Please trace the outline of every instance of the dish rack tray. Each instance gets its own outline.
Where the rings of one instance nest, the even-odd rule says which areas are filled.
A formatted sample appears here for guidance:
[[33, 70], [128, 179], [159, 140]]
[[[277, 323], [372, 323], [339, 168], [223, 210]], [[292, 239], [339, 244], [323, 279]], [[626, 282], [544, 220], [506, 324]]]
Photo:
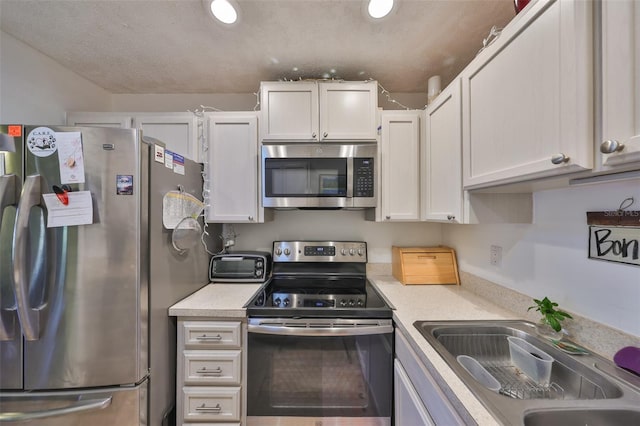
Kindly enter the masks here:
[[[565, 399], [570, 400], [601, 399], [606, 397], [602, 388], [577, 372], [573, 372], [571, 380], [564, 380], [565, 374], [554, 374], [552, 369], [550, 384], [540, 384], [530, 378], [512, 363], [507, 336], [503, 334], [441, 334], [437, 338], [455, 357], [459, 355], [466, 355], [473, 358], [500, 383], [499, 394], [518, 399]], [[570, 370], [556, 359], [552, 368], [562, 370]]]

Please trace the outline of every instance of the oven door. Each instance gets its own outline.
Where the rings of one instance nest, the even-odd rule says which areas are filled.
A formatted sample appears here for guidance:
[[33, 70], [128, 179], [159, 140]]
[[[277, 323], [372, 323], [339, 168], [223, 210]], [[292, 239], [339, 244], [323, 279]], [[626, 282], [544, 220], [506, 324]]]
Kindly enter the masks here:
[[391, 320], [281, 319], [266, 319], [250, 318], [248, 329], [248, 426], [289, 425], [301, 426], [308, 425], [366, 425], [387, 426], [391, 424], [393, 378], [393, 328]]

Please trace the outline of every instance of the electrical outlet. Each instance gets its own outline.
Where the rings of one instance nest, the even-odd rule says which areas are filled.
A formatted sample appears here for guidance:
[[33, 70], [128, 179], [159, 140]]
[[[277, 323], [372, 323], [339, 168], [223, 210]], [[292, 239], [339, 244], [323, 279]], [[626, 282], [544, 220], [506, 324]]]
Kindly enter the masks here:
[[492, 245], [490, 247], [490, 264], [497, 267], [501, 266], [502, 256], [502, 246]]

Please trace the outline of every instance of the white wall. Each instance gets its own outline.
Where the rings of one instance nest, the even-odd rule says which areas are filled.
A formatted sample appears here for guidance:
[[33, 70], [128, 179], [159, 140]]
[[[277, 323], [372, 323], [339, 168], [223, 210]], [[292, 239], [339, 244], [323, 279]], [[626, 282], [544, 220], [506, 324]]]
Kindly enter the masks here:
[[[631, 210], [640, 210], [640, 179], [538, 192], [534, 194], [534, 225], [448, 225], [443, 227], [443, 241], [456, 249], [460, 269], [535, 298], [547, 296], [568, 310], [636, 336], [640, 336], [640, 267], [617, 263], [588, 259], [588, 226], [586, 222], [586, 212], [616, 210], [624, 198], [634, 197], [635, 203]], [[489, 253], [491, 244], [503, 247], [502, 265], [498, 268], [489, 264]]]
[[391, 263], [391, 245], [409, 246], [416, 245], [438, 245], [441, 241], [441, 225], [424, 223], [380, 223], [365, 221], [363, 211], [306, 211], [290, 210], [288, 211], [276, 211], [272, 222], [261, 224], [238, 224], [232, 225], [237, 235], [235, 250], [264, 250], [271, 251], [271, 243], [276, 240], [299, 239], [326, 240], [347, 240], [366, 241], [368, 246], [368, 262], [373, 263]]
[[64, 124], [66, 110], [83, 110], [108, 111], [110, 107], [110, 94], [96, 85], [68, 70], [56, 62], [0, 30], [0, 123], [37, 124]]

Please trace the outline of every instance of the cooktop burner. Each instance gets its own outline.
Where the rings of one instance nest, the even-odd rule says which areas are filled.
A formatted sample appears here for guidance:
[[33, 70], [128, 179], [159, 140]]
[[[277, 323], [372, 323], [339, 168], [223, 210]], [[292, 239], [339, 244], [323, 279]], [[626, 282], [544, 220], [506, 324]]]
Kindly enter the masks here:
[[274, 242], [273, 257], [273, 278], [263, 286], [247, 305], [247, 312], [250, 317], [326, 317], [391, 318], [392, 314], [391, 310], [366, 277], [366, 242], [335, 242], [282, 241]]

